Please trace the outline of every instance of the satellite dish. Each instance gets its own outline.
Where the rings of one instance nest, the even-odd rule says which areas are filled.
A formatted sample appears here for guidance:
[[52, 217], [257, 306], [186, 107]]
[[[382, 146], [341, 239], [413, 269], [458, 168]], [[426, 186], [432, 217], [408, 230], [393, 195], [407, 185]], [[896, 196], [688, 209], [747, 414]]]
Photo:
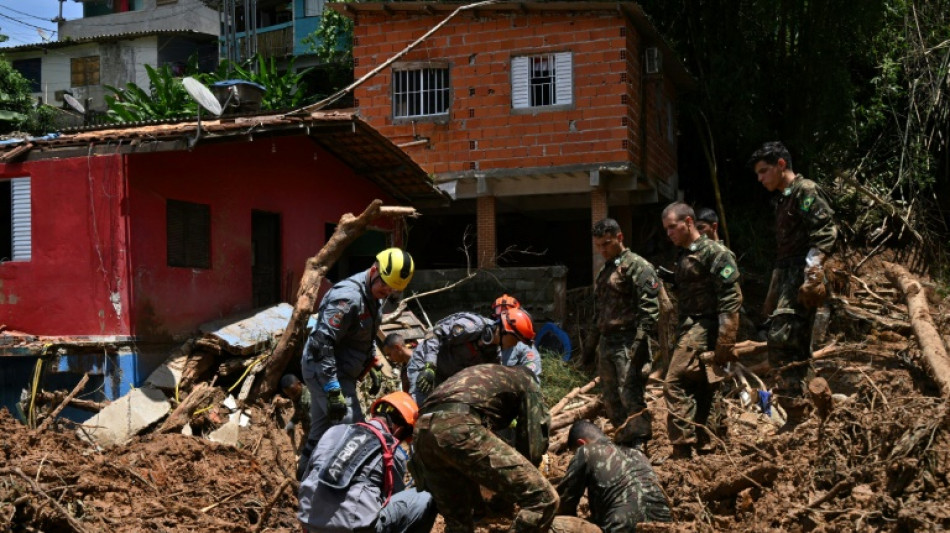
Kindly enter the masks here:
[[182, 79], [182, 83], [185, 89], [194, 100], [202, 107], [216, 116], [220, 116], [224, 112], [220, 103], [210, 90], [197, 80], [192, 77], [186, 77]]
[[62, 96], [65, 102], [72, 108], [76, 111], [81, 114], [85, 114], [85, 108], [76, 98], [69, 94], [64, 93]]

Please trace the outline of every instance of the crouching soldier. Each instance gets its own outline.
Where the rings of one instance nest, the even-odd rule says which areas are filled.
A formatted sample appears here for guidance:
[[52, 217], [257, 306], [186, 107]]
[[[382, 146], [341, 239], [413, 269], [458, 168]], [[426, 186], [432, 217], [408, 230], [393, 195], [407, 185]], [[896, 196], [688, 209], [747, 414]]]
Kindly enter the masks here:
[[[444, 520], [446, 533], [474, 532], [473, 508], [480, 498], [479, 485], [483, 486], [504, 499], [517, 504], [519, 509], [510, 530], [516, 532], [547, 532], [553, 520], [559, 502], [556, 491], [535, 466], [540, 463], [548, 445], [549, 416], [531, 369], [523, 366], [507, 367], [495, 364], [484, 364], [466, 368], [453, 375], [433, 391], [421, 408], [414, 435], [415, 451], [410, 466], [415, 481], [431, 493]], [[515, 447], [508, 445], [492, 432], [511, 426], [514, 421], [516, 430]]]
[[557, 490], [561, 499], [559, 514], [575, 515], [581, 497], [587, 490], [590, 509], [590, 519], [606, 533], [620, 533], [636, 531], [637, 525], [642, 522], [669, 522], [671, 518], [670, 508], [648, 459], [640, 450], [616, 445], [598, 428], [586, 419], [573, 423], [568, 436], [569, 447], [576, 452]]
[[436, 515], [431, 495], [404, 487], [407, 457], [399, 442], [410, 440], [418, 414], [418, 407], [406, 392], [394, 392], [377, 400], [370, 409], [371, 419], [367, 422], [333, 426], [323, 435], [311, 457], [307, 476], [301, 483], [299, 494], [300, 509], [298, 515], [304, 530], [312, 533], [351, 532], [421, 533], [430, 531]]

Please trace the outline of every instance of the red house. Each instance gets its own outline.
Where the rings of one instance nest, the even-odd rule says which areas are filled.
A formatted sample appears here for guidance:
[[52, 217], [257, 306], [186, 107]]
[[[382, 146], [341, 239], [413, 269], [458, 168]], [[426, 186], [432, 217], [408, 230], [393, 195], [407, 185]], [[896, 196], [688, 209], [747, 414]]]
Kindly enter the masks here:
[[[275, 115], [203, 121], [199, 135], [195, 121], [81, 131], [52, 138], [8, 143], [0, 147], [0, 325], [31, 334], [115, 343], [166, 341], [188, 336], [203, 322], [282, 301], [294, 301], [306, 259], [321, 249], [343, 212], [360, 212], [376, 197], [391, 205], [443, 197], [422, 169], [395, 146], [352, 112], [337, 111], [292, 118]], [[401, 238], [394, 228], [382, 228], [363, 239], [364, 251], [355, 245], [342, 273], [363, 265], [382, 247]], [[0, 354], [17, 351], [0, 343]]]
[[[547, 261], [565, 264], [588, 284], [595, 265], [588, 232], [592, 221], [611, 215], [636, 239], [635, 229], [659, 226], [657, 212], [642, 209], [675, 199], [678, 193], [677, 154], [677, 100], [680, 93], [690, 88], [693, 81], [635, 2], [501, 2], [461, 11], [409, 52], [356, 89], [355, 97], [362, 116], [374, 127], [400, 146], [456, 200], [448, 210], [435, 205], [423, 212], [448, 218], [463, 216], [476, 225], [480, 266], [489, 266], [499, 250], [513, 244], [531, 244], [550, 251]], [[432, 2], [348, 2], [327, 5], [353, 19], [355, 78], [360, 78], [414, 42], [449, 16], [460, 4]]]

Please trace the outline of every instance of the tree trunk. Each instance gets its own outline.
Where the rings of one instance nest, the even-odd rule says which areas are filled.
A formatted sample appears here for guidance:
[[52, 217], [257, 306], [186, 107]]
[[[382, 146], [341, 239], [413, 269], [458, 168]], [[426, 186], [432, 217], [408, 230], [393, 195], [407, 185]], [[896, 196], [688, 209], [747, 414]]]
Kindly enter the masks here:
[[939, 333], [933, 323], [925, 293], [919, 282], [903, 267], [894, 263], [884, 262], [886, 275], [904, 292], [907, 303], [912, 327], [919, 341], [923, 355], [923, 361], [940, 388], [942, 396], [946, 398], [950, 397], [950, 360]]
[[602, 401], [598, 398], [590, 402], [585, 405], [552, 418], [549, 432], [555, 431], [558, 429], [569, 426], [574, 422], [581, 419], [589, 419], [596, 415], [603, 407]]
[[559, 414], [570, 401], [578, 396], [578, 395], [587, 393], [599, 383], [600, 378], [598, 377], [585, 385], [584, 386], [575, 388], [567, 394], [554, 406], [550, 409], [549, 413], [552, 418]]
[[[377, 199], [370, 203], [364, 211], [358, 216], [347, 213], [342, 216], [331, 238], [315, 256], [308, 259], [301, 282], [292, 316], [275, 349], [259, 370], [264, 372], [264, 380], [259, 386], [257, 396], [267, 398], [274, 393], [288, 363], [292, 358], [301, 354], [302, 347], [301, 340], [306, 322], [318, 305], [317, 296], [322, 281], [326, 273], [339, 258], [348, 245], [364, 234], [370, 223], [380, 216], [414, 216], [418, 213], [411, 207], [382, 207], [382, 201]], [[245, 379], [253, 379], [252, 375]]]
[[205, 382], [196, 385], [192, 391], [173, 411], [159, 429], [157, 433], [169, 433], [181, 430], [184, 426], [190, 422], [192, 412], [199, 406], [203, 404], [208, 400], [213, 398], [216, 390], [214, 386]]

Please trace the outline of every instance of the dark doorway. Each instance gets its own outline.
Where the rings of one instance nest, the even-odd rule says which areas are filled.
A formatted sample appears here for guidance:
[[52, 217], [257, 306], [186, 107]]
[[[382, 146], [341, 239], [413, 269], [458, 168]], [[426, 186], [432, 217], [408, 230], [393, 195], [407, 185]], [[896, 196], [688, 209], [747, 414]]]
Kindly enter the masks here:
[[280, 214], [257, 211], [252, 211], [252, 280], [253, 302], [254, 307], [260, 307], [269, 306], [280, 302], [281, 281], [280, 277], [281, 237]]

